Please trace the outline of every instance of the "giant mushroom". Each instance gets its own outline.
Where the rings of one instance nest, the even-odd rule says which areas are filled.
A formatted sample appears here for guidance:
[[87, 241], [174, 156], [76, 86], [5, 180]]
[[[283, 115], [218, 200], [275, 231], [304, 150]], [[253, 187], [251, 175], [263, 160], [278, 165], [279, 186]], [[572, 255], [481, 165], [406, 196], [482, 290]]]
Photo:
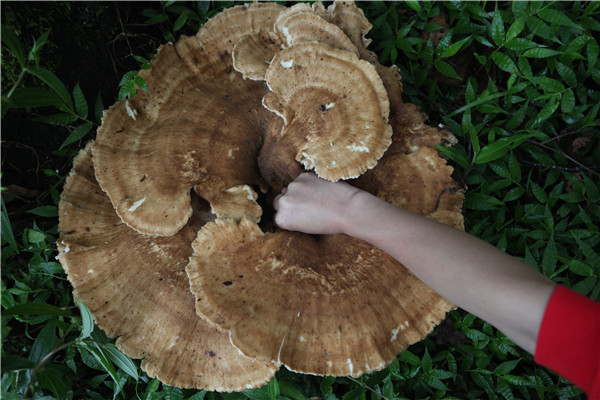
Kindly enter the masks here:
[[[434, 145], [456, 140], [445, 130], [424, 125], [425, 117], [414, 105], [402, 102], [399, 70], [380, 65], [374, 53], [367, 50], [370, 24], [353, 2], [336, 2], [326, 9], [321, 3], [288, 7], [263, 2], [233, 7], [210, 19], [196, 35], [162, 47], [148, 70], [141, 72], [151, 91], [116, 104], [106, 110], [95, 143], [89, 145], [76, 160], [61, 200], [59, 255], [78, 296], [89, 308], [100, 326], [117, 339], [117, 345], [130, 356], [144, 359], [143, 368], [168, 384], [214, 390], [239, 390], [264, 384], [280, 365], [305, 373], [356, 376], [383, 368], [409, 345], [425, 337], [453, 306], [388, 255], [361, 241], [342, 235], [316, 237], [277, 228], [270, 222], [271, 199], [303, 170], [312, 170], [328, 180], [345, 179], [391, 203], [462, 229], [462, 193]], [[176, 370], [183, 361], [193, 372]]]

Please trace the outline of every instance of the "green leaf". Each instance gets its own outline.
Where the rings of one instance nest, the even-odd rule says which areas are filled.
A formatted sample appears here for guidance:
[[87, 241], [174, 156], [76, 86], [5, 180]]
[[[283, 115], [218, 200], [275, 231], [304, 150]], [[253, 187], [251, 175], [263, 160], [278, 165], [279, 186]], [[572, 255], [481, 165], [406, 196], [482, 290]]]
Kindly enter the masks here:
[[187, 399], [188, 400], [204, 400], [205, 396], [206, 398], [207, 391], [205, 390], [201, 390]]
[[501, 376], [510, 373], [517, 365], [521, 360], [519, 359], [515, 359], [517, 360], [513, 360], [504, 362], [499, 365], [494, 370], [494, 374]]
[[6, 241], [14, 252], [17, 253], [19, 252], [10, 222], [9, 218], [7, 213], [5, 204], [2, 197], [1, 202], [1, 237], [3, 242]]
[[457, 74], [455, 70], [451, 65], [444, 61], [440, 60], [436, 60], [434, 64], [435, 67], [437, 71], [446, 76], [452, 78], [457, 79], [461, 79], [461, 77]]
[[58, 114], [36, 117], [34, 120], [44, 123], [54, 125], [65, 125], [70, 124], [74, 122], [78, 119], [77, 115], [69, 113], [58, 113]]
[[516, 129], [521, 125], [524, 120], [529, 104], [529, 102], [526, 102], [523, 106], [518, 109], [513, 115], [506, 124], [505, 127], [508, 130], [512, 130]]
[[75, 301], [80, 310], [82, 321], [82, 330], [80, 335], [80, 339], [85, 339], [89, 337], [94, 329], [94, 322], [93, 317], [90, 311], [84, 303], [82, 303], [79, 299], [75, 298]]
[[47, 217], [57, 217], [58, 215], [58, 208], [55, 206], [41, 206], [27, 211], [27, 213], [29, 213], [40, 216]]
[[545, 192], [541, 187], [540, 185], [535, 182], [534, 180], [529, 181], [529, 182], [532, 192], [538, 201], [542, 203], [546, 203], [547, 201], [547, 196]]
[[518, 186], [511, 189], [507, 192], [503, 199], [504, 202], [508, 202], [516, 200], [522, 196], [526, 190], [522, 187]]
[[130, 358], [119, 350], [117, 348], [115, 345], [109, 343], [109, 344], [104, 345], [103, 349], [113, 363], [123, 370], [126, 374], [130, 376], [137, 381], [139, 378], [138, 370], [136, 366]]
[[556, 110], [560, 104], [560, 94], [555, 94], [544, 106], [533, 123], [533, 126], [537, 126], [550, 117]]
[[77, 83], [73, 91], [73, 97], [77, 113], [81, 118], [87, 118], [88, 112], [88, 107], [87, 102], [83, 93], [80, 87], [79, 83]]
[[465, 208], [476, 210], [492, 210], [497, 209], [497, 207], [505, 204], [505, 203], [490, 195], [480, 193], [476, 192], [467, 192], [464, 204]]
[[48, 70], [43, 68], [37, 67], [31, 67], [25, 68], [27, 72], [31, 73], [39, 78], [51, 88], [60, 98], [64, 104], [70, 111], [74, 111], [73, 108], [73, 103], [71, 97], [69, 93], [64, 85], [57, 76]]
[[176, 20], [173, 26], [173, 30], [174, 32], [180, 29], [184, 26], [187, 21], [189, 13], [187, 12], [183, 12], [185, 13], [180, 14]]
[[350, 390], [350, 391], [346, 392], [342, 397], [342, 400], [366, 400], [366, 396], [365, 389], [361, 387]]
[[26, 315], [38, 315], [61, 316], [71, 316], [71, 311], [51, 305], [43, 303], [25, 303], [23, 304], [19, 304], [6, 310], [2, 311], [2, 315], [17, 315], [21, 316]]
[[37, 371], [36, 378], [41, 386], [46, 389], [51, 391], [54, 395], [56, 399], [62, 399], [67, 398], [67, 392], [69, 389], [65, 382], [63, 372], [51, 366], [47, 366]]
[[543, 254], [541, 268], [542, 266], [542, 272], [547, 276], [552, 276], [552, 275], [556, 269], [558, 252], [556, 244], [552, 234], [550, 239], [545, 249]]
[[134, 78], [134, 80], [135, 84], [141, 89], [149, 93], [150, 93], [150, 90], [147, 84], [144, 79], [140, 76], [139, 75]]
[[573, 91], [571, 88], [567, 88], [563, 94], [562, 96], [561, 105], [561, 111], [568, 114], [572, 112], [574, 110], [575, 104], [575, 96]]
[[598, 44], [594, 38], [590, 38], [586, 48], [588, 65], [588, 69], [590, 69], [590, 70], [595, 67], [598, 60], [598, 56], [599, 54], [600, 48]]
[[74, 129], [71, 133], [65, 140], [60, 147], [61, 149], [83, 138], [91, 129], [93, 125], [91, 122], [85, 122]]
[[38, 334], [29, 352], [28, 358], [34, 362], [38, 363], [55, 348], [59, 340], [56, 334], [56, 320], [52, 319], [47, 322]]
[[156, 24], [164, 22], [168, 20], [168, 16], [166, 14], [162, 13], [160, 14], [158, 14], [150, 18], [145, 22], [148, 24]]
[[440, 58], [445, 58], [454, 56], [462, 47], [467, 41], [471, 40], [471, 36], [469, 36], [465, 38], [455, 43], [454, 43], [448, 47], [440, 54]]
[[22, 45], [18, 37], [15, 33], [13, 29], [3, 23], [1, 26], [1, 41], [8, 47], [19, 63], [22, 69], [24, 67], [26, 62], [25, 57], [25, 53]]
[[506, 39], [505, 36], [504, 23], [498, 8], [497, 2], [495, 5], [494, 15], [490, 26], [491, 32], [491, 36], [497, 46], [503, 45]]
[[440, 146], [438, 145], [437, 147], [442, 153], [465, 169], [470, 169], [471, 165], [470, 161], [466, 155], [463, 151], [456, 148], [446, 147]]
[[524, 50], [540, 46], [542, 46], [530, 40], [523, 38], [514, 38], [510, 40], [509, 40], [505, 43], [505, 47], [508, 49], [518, 51]]
[[535, 48], [527, 50], [522, 54], [526, 57], [531, 58], [546, 58], [561, 54], [561, 52], [550, 49], [544, 48]]
[[551, 93], [564, 91], [565, 88], [563, 84], [558, 80], [542, 76], [537, 76], [533, 77], [526, 78], [541, 88], [545, 92], [551, 92]]
[[521, 33], [525, 26], [525, 18], [523, 17], [519, 17], [512, 23], [507, 32], [506, 36], [506, 40], [507, 42], [515, 38]]
[[9, 371], [13, 371], [25, 369], [32, 369], [36, 367], [36, 363], [26, 358], [12, 354], [4, 354], [1, 359], [1, 369], [5, 372]]
[[281, 395], [293, 400], [309, 400], [300, 390], [295, 383], [290, 382], [286, 380], [279, 381], [280, 393]]
[[578, 275], [585, 276], [593, 276], [594, 274], [594, 270], [592, 267], [585, 263], [578, 260], [570, 260], [567, 265], [570, 271]]
[[518, 134], [508, 137], [502, 138], [494, 142], [487, 145], [481, 149], [474, 161], [477, 164], [486, 163], [498, 159], [505, 155], [508, 151], [515, 148], [528, 139], [535, 135], [529, 134]]
[[42, 88], [17, 88], [7, 100], [11, 108], [34, 108], [51, 106], [58, 107], [62, 105], [63, 103], [62, 99], [54, 92], [50, 90]]
[[[159, 378], [154, 378], [147, 384], [146, 389], [142, 398], [142, 400], [152, 400], [154, 394], [157, 390], [161, 382], [157, 379]], [[206, 393], [205, 391], [202, 392]]]
[[268, 394], [270, 399], [275, 400], [276, 400], [280, 393], [279, 383], [278, 382], [276, 377], [272, 377], [274, 378], [268, 383], [267, 388]]
[[557, 25], [567, 26], [578, 30], [582, 30], [580, 26], [572, 21], [564, 12], [560, 12], [557, 10], [553, 9], [546, 7], [548, 8], [543, 8], [537, 11], [537, 15], [544, 20], [552, 24]]
[[418, 366], [421, 365], [421, 359], [414, 354], [408, 350], [406, 350], [399, 354], [399, 361], [404, 362], [414, 366]]
[[43, 233], [33, 229], [28, 229], [26, 230], [27, 234], [27, 239], [29, 243], [41, 243], [45, 241], [46, 237], [47, 236]]
[[500, 378], [501, 379], [513, 385], [518, 386], [525, 386], [523, 387], [531, 386], [535, 386], [532, 382], [527, 379], [520, 376], [510, 375], [505, 375]]
[[493, 60], [499, 68], [503, 70], [512, 74], [518, 74], [519, 72], [516, 65], [512, 59], [508, 56], [502, 53], [495, 52], [491, 55]]
[[572, 233], [573, 238], [574, 237], [590, 265], [594, 265], [596, 266], [600, 265], [600, 255], [593, 250], [592, 248], [579, 238], [576, 234]]
[[561, 77], [567, 84], [568, 85], [572, 87], [576, 87], [577, 85], [577, 79], [575, 73], [574, 73], [572, 68], [567, 66], [566, 65], [559, 62], [557, 65], [557, 71]]
[[404, 3], [410, 7], [416, 12], [419, 13], [421, 9], [420, 2], [421, 1], [413, 0], [406, 0]]

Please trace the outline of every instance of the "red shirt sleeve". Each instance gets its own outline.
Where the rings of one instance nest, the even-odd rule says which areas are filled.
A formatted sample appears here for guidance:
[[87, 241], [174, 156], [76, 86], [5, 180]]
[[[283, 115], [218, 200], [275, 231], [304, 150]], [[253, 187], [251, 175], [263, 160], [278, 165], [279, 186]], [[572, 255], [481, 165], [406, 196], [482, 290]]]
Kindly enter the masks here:
[[551, 296], [544, 315], [538, 336], [535, 354], [535, 361], [540, 364], [553, 370], [584, 390], [589, 399], [600, 400], [600, 304], [563, 286], [558, 286]]

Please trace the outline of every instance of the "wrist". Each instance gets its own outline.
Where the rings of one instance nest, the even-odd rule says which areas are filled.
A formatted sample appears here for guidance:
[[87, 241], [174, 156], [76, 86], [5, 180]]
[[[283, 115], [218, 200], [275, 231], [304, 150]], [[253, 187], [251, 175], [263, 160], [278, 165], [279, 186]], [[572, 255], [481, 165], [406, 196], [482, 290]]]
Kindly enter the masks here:
[[373, 205], [372, 203], [378, 200], [376, 197], [365, 191], [352, 187], [354, 190], [349, 197], [347, 202], [341, 210], [340, 231], [346, 235], [362, 239], [361, 235], [367, 226], [368, 222], [368, 218], [366, 215]]

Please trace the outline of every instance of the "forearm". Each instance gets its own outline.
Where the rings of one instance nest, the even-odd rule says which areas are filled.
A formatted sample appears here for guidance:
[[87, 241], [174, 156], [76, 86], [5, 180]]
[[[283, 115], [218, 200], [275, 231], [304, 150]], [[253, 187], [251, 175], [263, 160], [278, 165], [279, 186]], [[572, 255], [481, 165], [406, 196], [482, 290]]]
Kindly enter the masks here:
[[366, 241], [385, 251], [408, 268], [424, 282], [450, 301], [494, 325], [527, 351], [534, 353], [537, 336], [546, 305], [555, 285], [548, 279], [524, 263], [473, 236], [393, 206], [361, 191], [353, 196], [348, 208], [344, 226], [345, 233]]

